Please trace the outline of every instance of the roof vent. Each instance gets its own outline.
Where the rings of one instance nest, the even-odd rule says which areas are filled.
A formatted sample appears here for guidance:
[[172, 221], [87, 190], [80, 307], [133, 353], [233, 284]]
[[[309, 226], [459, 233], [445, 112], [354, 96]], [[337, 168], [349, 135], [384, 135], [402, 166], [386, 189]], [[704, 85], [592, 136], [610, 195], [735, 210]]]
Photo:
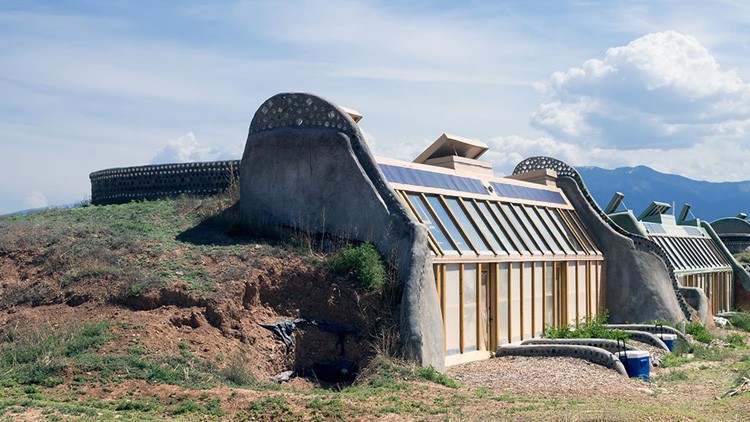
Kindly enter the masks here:
[[489, 148], [486, 144], [480, 141], [444, 133], [416, 158], [413, 162], [424, 164], [427, 160], [451, 156], [457, 156], [476, 160], [486, 152]]
[[355, 123], [357, 123], [363, 118], [362, 114], [357, 111], [356, 110], [341, 106], [339, 106], [340, 109], [347, 114], [353, 119]]
[[683, 207], [677, 219], [677, 224], [679, 224], [683, 223], [686, 219], [691, 209], [691, 205], [686, 203]]
[[740, 212], [737, 216], [737, 218], [745, 220], [747, 218], [747, 214], [745, 213]]
[[669, 204], [661, 202], [654, 201], [639, 215], [638, 220], [643, 221], [648, 218], [656, 216], [661, 215], [668, 211], [671, 207]]
[[477, 159], [489, 149], [487, 145], [480, 141], [447, 134], [443, 134], [413, 161], [416, 163], [446, 168], [466, 173], [472, 173], [478, 175], [493, 176], [492, 164]]
[[605, 208], [604, 212], [607, 214], [611, 214], [611, 213], [615, 212], [622, 202], [624, 198], [624, 194], [620, 192], [616, 192], [608, 204]]

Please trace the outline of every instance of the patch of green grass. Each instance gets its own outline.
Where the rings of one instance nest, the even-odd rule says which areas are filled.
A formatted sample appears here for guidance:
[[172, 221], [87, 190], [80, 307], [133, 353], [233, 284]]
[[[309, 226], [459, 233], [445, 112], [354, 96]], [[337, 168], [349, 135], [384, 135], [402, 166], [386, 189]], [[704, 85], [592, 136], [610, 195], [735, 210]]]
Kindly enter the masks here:
[[366, 243], [357, 246], [346, 246], [340, 250], [338, 254], [334, 255], [331, 260], [331, 267], [334, 272], [346, 276], [350, 276], [363, 288], [374, 291], [382, 289], [386, 283], [387, 277], [385, 266], [381, 257], [372, 244]]
[[326, 420], [347, 420], [348, 416], [352, 416], [351, 411], [354, 410], [351, 406], [345, 406], [340, 397], [315, 397], [307, 403], [305, 407], [310, 410], [310, 415], [313, 420], [325, 421]]
[[711, 343], [714, 337], [706, 328], [705, 326], [699, 323], [690, 323], [685, 326], [686, 333], [692, 335], [695, 340], [706, 344]]
[[674, 370], [670, 372], [659, 377], [659, 380], [668, 381], [668, 382], [683, 381], [688, 379], [688, 375], [686, 371], [674, 371]]
[[433, 382], [452, 388], [458, 388], [461, 386], [455, 380], [444, 374], [440, 373], [430, 366], [431, 367], [420, 367], [416, 369], [415, 373], [418, 378], [424, 380]]
[[[367, 374], [364, 378], [364, 385], [368, 387], [390, 391], [401, 391], [412, 387], [404, 381], [413, 380], [420, 380], [432, 382], [452, 388], [459, 388], [460, 386], [455, 380], [444, 374], [439, 373], [431, 367], [417, 367], [385, 357], [379, 356], [371, 362], [369, 366], [363, 372]], [[353, 389], [359, 388], [362, 381], [355, 385], [348, 388]]]
[[608, 316], [606, 311], [602, 311], [599, 315], [587, 317], [577, 324], [577, 326], [568, 325], [560, 327], [547, 326], [542, 337], [553, 339], [574, 338], [595, 338], [621, 340], [627, 340], [630, 336], [621, 330], [608, 328], [606, 325]]
[[217, 382], [215, 375], [216, 367], [210, 362], [195, 358], [187, 358], [180, 356], [163, 356], [150, 360], [140, 355], [122, 355], [110, 354], [103, 356], [95, 354], [88, 354], [78, 359], [77, 366], [82, 373], [97, 372], [101, 383], [118, 382], [123, 379], [141, 379], [153, 383], [162, 383], [176, 385], [192, 389], [200, 389], [214, 387]]
[[134, 411], [147, 412], [152, 411], [156, 406], [152, 403], [148, 403], [139, 401], [127, 400], [124, 399], [119, 401], [115, 407], [115, 411]]
[[692, 347], [692, 352], [696, 359], [711, 361], [723, 361], [734, 356], [736, 352], [731, 348], [727, 348], [723, 349], [715, 347], [707, 347], [699, 344]]
[[300, 415], [296, 412], [285, 398], [281, 396], [274, 396], [272, 397], [267, 397], [255, 400], [251, 402], [245, 411], [237, 415], [239, 420], [263, 420], [286, 421], [292, 421], [301, 420]]
[[750, 358], [747, 354], [743, 357], [748, 357], [748, 359], [741, 360], [740, 362], [736, 363], [733, 369], [737, 371], [738, 375], [734, 381], [734, 385], [736, 386], [742, 383], [746, 379], [750, 379]]
[[750, 312], [741, 312], [729, 318], [730, 323], [736, 328], [743, 331], [750, 332]]
[[474, 393], [476, 397], [481, 398], [489, 398], [493, 396], [493, 390], [487, 387], [481, 386], [474, 389]]
[[508, 411], [509, 414], [519, 413], [523, 412], [532, 411], [539, 409], [541, 407], [538, 405], [527, 405], [525, 406], [511, 407]]
[[745, 341], [745, 337], [741, 335], [736, 333], [732, 333], [732, 334], [727, 335], [725, 340], [730, 344], [730, 346], [738, 348], [743, 348], [747, 347], [747, 345]]
[[62, 331], [41, 330], [27, 334], [12, 342], [0, 351], [0, 379], [1, 383], [35, 384], [47, 386], [53, 386], [59, 384], [62, 380], [57, 375], [83, 353], [105, 344], [111, 337], [107, 332], [108, 324], [102, 323], [87, 324], [69, 331]]
[[668, 353], [661, 358], [661, 367], [666, 368], [671, 368], [681, 366], [691, 361], [690, 359], [682, 355], [673, 353]]

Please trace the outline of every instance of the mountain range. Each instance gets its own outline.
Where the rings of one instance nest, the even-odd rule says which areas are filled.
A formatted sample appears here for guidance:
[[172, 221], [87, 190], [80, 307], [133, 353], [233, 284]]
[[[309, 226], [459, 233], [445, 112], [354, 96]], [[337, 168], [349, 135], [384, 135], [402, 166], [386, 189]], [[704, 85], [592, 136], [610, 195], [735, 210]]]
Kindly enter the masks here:
[[[711, 182], [694, 180], [678, 175], [661, 173], [646, 166], [626, 167], [611, 169], [581, 166], [577, 168], [590, 192], [602, 208], [607, 205], [615, 192], [620, 192], [625, 195], [623, 204], [637, 216], [653, 201], [665, 202], [673, 205], [674, 213], [677, 214], [685, 203], [692, 205], [692, 214], [701, 220], [710, 222], [723, 217], [736, 216], [739, 212], [750, 213], [750, 181], [730, 182]], [[620, 210], [624, 209], [622, 204]]]

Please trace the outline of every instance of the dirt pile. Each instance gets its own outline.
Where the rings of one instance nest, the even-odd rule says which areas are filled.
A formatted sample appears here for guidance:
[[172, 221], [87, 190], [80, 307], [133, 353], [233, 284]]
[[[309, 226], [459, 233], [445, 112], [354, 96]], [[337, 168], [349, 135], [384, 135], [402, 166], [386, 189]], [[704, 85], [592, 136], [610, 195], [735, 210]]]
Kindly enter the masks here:
[[[116, 333], [106, 349], [115, 354], [136, 344], [152, 355], [172, 355], [180, 352], [178, 345], [187, 344], [194, 356], [262, 380], [288, 369], [307, 374], [319, 362], [347, 360], [361, 367], [372, 353], [369, 341], [385, 327], [394, 325], [394, 310], [384, 306], [382, 295], [361, 290], [346, 278], [329, 273], [325, 264], [328, 255], [281, 244], [228, 235], [226, 226], [204, 223], [198, 206], [185, 200], [169, 201], [53, 211], [50, 215], [1, 220], [0, 257], [0, 324], [4, 332], [24, 333], [42, 329], [56, 330], [95, 321], [108, 321]], [[293, 332], [294, 342], [288, 346], [276, 334], [260, 325], [304, 318]], [[198, 231], [212, 243], [175, 240], [188, 232], [194, 237]], [[140, 328], [120, 332], [123, 326]]]

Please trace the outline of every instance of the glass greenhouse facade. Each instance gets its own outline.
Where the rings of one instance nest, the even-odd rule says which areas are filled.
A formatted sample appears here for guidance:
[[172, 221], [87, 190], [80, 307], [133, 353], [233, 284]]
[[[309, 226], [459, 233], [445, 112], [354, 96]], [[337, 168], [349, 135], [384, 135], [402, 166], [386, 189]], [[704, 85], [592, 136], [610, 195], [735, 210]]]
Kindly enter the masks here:
[[563, 326], [597, 314], [603, 293], [604, 257], [561, 190], [555, 186], [553, 173], [544, 175], [542, 183], [493, 176], [491, 172], [463, 171], [455, 162], [464, 157], [457, 156], [452, 168], [378, 158], [379, 165], [387, 180], [416, 219], [428, 229], [435, 279], [443, 320], [447, 365], [485, 358], [500, 345], [541, 336], [546, 326]]

